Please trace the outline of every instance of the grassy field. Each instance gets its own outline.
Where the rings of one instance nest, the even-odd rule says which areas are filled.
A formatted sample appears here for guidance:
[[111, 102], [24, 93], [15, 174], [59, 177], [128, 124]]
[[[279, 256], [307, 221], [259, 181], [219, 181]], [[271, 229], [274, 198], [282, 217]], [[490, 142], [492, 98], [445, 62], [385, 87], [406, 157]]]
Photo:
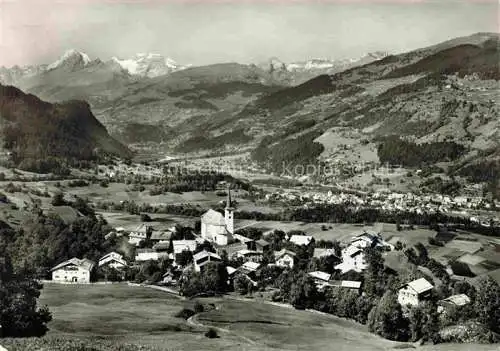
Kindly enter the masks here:
[[[184, 300], [176, 296], [149, 288], [120, 284], [98, 285], [68, 285], [46, 284], [39, 302], [48, 305], [53, 314], [53, 321], [49, 324], [50, 330], [42, 339], [3, 339], [0, 343], [10, 351], [57, 351], [61, 350], [82, 351], [132, 351], [145, 350], [186, 351], [197, 350], [286, 351], [291, 350], [338, 351], [405, 350], [415, 349], [425, 351], [464, 351], [473, 349], [477, 351], [496, 350], [492, 345], [459, 345], [442, 345], [421, 347], [384, 340], [368, 332], [364, 326], [333, 316], [267, 304], [258, 301], [238, 300], [231, 298], [208, 298], [198, 300], [206, 305], [212, 302], [217, 308], [200, 314], [187, 321], [175, 316], [183, 307], [192, 308], [194, 301]], [[219, 338], [209, 339], [203, 335], [209, 326], [217, 328]]]
[[[223, 298], [200, 300], [204, 303], [215, 303], [218, 309], [200, 314], [195, 322], [190, 323], [174, 316], [184, 306], [192, 306], [193, 301], [186, 301], [164, 292], [142, 287], [136, 287], [119, 284], [101, 285], [66, 285], [46, 284], [39, 303], [49, 305], [55, 319], [50, 323], [50, 330], [46, 338], [74, 337], [84, 340], [103, 340], [128, 344], [139, 344], [151, 349], [174, 350], [302, 350], [309, 346], [311, 350], [331, 350], [331, 342], [335, 341], [338, 350], [385, 350], [397, 344], [371, 335], [362, 326], [331, 316], [269, 305], [258, 302], [239, 301]], [[209, 325], [218, 327], [220, 338], [208, 339], [203, 335]]]

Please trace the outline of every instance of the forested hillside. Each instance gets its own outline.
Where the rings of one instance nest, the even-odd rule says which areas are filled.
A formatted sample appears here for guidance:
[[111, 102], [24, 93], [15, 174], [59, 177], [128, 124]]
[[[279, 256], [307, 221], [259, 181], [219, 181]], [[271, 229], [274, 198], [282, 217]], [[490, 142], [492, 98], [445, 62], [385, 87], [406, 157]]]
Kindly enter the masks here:
[[68, 165], [76, 165], [86, 161], [96, 160], [105, 154], [111, 154], [128, 158], [131, 154], [127, 148], [109, 136], [105, 128], [93, 115], [88, 104], [83, 101], [72, 101], [54, 104], [45, 102], [33, 95], [28, 95], [13, 86], [0, 86], [0, 118], [2, 146], [11, 152], [11, 159], [14, 164], [23, 169], [41, 172], [58, 171]]

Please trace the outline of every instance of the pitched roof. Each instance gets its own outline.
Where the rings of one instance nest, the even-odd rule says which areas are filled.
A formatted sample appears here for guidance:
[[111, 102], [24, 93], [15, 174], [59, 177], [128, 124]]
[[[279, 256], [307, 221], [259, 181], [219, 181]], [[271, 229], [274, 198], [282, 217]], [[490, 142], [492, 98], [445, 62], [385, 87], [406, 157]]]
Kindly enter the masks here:
[[256, 245], [257, 244], [263, 247], [271, 245], [270, 244], [270, 243], [263, 239], [260, 239], [256, 241]]
[[171, 232], [167, 231], [153, 231], [151, 235], [151, 240], [169, 240], [171, 236]]
[[186, 250], [189, 251], [194, 251], [196, 248], [197, 243], [196, 240], [173, 240], [172, 242], [173, 246], [173, 250], [174, 254], [176, 254]]
[[308, 275], [315, 279], [317, 279], [325, 281], [329, 281], [331, 277], [331, 274], [325, 272], [319, 271], [312, 271], [314, 272], [309, 272]]
[[456, 294], [458, 295], [453, 295], [448, 297], [448, 298], [441, 300], [443, 302], [452, 304], [458, 306], [463, 306], [469, 304], [471, 301], [469, 297], [465, 294]]
[[221, 257], [218, 255], [214, 253], [207, 251], [202, 251], [194, 255], [193, 256], [193, 261], [195, 262], [203, 258], [207, 257], [214, 258], [218, 260], [221, 260]]
[[420, 279], [415, 280], [404, 285], [408, 286], [418, 294], [428, 291], [432, 289], [433, 289], [433, 285], [430, 283], [424, 278], [420, 278]]
[[245, 262], [241, 267], [241, 268], [250, 272], [256, 271], [260, 266], [260, 264], [256, 262], [252, 262], [248, 261], [250, 262]]
[[238, 270], [235, 268], [230, 266], [226, 266], [226, 270], [228, 274], [229, 275], [235, 274], [234, 273]]
[[343, 287], [357, 289], [359, 289], [360, 288], [362, 283], [359, 281], [352, 281], [342, 280], [340, 286]]
[[90, 271], [94, 267], [95, 263], [92, 261], [84, 258], [84, 259], [73, 258], [71, 259], [63, 262], [57, 265], [51, 269], [51, 272], [69, 265], [74, 265]]
[[313, 237], [312, 236], [300, 235], [292, 235], [289, 240], [291, 242], [297, 245], [309, 245], [309, 244], [312, 240]]
[[225, 219], [223, 215], [219, 212], [212, 209], [210, 209], [202, 215], [201, 218], [202, 223], [216, 225], [225, 225]]
[[108, 263], [109, 262], [116, 262], [124, 266], [128, 265], [126, 264], [128, 263], [124, 260], [122, 255], [116, 253], [115, 251], [104, 256], [99, 260], [98, 265], [99, 266], [101, 266]]
[[335, 251], [334, 249], [320, 248], [315, 248], [314, 251], [313, 256], [314, 258], [318, 258], [330, 256], [335, 256]]
[[275, 259], [278, 259], [286, 255], [287, 254], [293, 257], [297, 256], [296, 255], [294, 252], [284, 249], [282, 249], [282, 250], [274, 252]]

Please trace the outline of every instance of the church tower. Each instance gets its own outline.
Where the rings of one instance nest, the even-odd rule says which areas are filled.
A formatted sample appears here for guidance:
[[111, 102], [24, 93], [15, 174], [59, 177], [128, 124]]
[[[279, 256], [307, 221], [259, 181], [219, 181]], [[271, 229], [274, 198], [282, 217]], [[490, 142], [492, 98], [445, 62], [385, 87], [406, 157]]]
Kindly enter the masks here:
[[231, 235], [234, 234], [234, 209], [232, 205], [230, 189], [228, 186], [227, 197], [227, 198], [225, 210], [225, 222], [227, 230]]

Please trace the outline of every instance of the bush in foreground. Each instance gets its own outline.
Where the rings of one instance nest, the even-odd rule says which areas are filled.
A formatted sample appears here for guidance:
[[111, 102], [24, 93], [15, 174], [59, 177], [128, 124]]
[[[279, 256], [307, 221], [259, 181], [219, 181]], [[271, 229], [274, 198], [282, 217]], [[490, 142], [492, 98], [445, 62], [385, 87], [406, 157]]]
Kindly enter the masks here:
[[205, 334], [206, 337], [209, 338], [217, 338], [219, 337], [217, 332], [214, 328], [210, 328]]

